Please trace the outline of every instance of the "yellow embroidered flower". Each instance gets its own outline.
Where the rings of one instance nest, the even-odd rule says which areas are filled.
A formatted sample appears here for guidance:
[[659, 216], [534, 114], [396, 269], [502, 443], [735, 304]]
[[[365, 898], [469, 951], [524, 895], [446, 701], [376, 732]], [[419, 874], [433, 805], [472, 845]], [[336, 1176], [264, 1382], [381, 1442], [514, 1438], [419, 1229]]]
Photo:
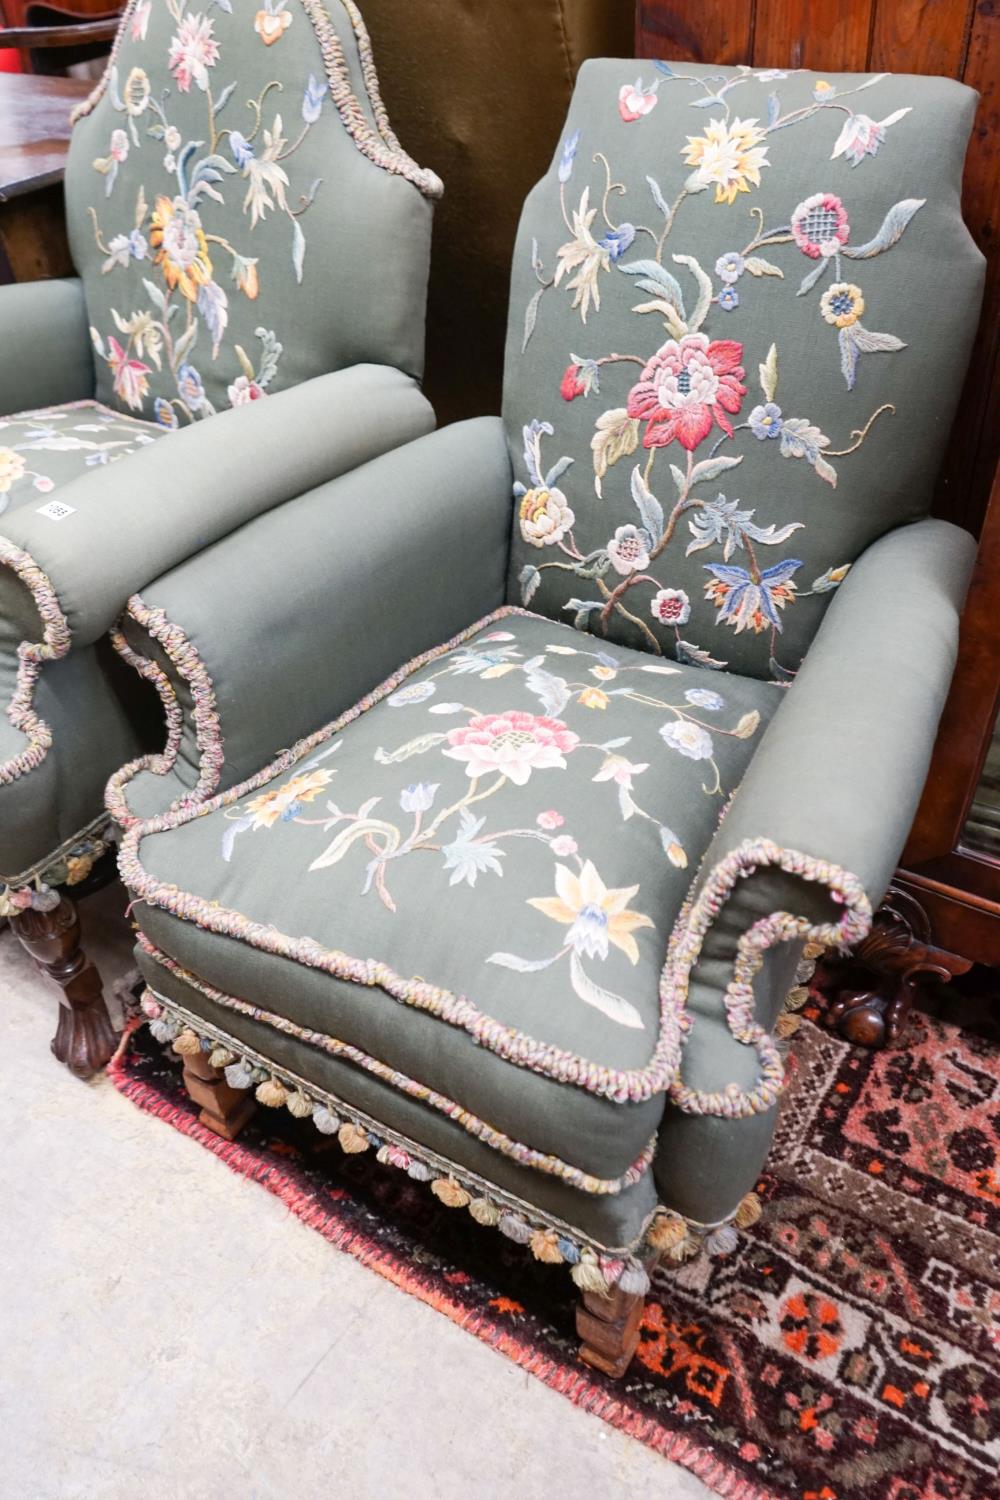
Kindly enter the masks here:
[[22, 477], [25, 471], [25, 459], [11, 448], [0, 446], [0, 495], [8, 492], [16, 481]]
[[172, 201], [164, 196], [158, 196], [152, 216], [150, 242], [155, 253], [154, 262], [162, 268], [165, 279], [171, 290], [178, 288], [188, 301], [196, 302], [200, 287], [212, 280], [213, 268], [199, 214], [180, 195]]
[[315, 770], [309, 773], [294, 776], [283, 786], [269, 791], [255, 798], [247, 805], [246, 812], [253, 817], [253, 828], [271, 827], [279, 820], [293, 815], [296, 805], [312, 801], [331, 779], [332, 773], [326, 770]]
[[838, 328], [850, 327], [859, 320], [865, 309], [865, 304], [861, 289], [857, 285], [848, 283], [834, 283], [820, 299], [820, 310], [825, 320]]
[[142, 68], [134, 67], [129, 73], [122, 91], [122, 99], [128, 114], [136, 118], [144, 113], [149, 103], [151, 90], [148, 76]]
[[593, 709], [606, 709], [610, 701], [608, 695], [598, 687], [587, 686], [578, 695], [577, 702], [582, 706]]
[[600, 664], [590, 669], [590, 674], [600, 681], [608, 681], [613, 680], [617, 675], [616, 668]]
[[732, 204], [738, 192], [750, 192], [750, 185], [759, 186], [761, 168], [768, 165], [765, 136], [756, 119], [738, 120], [731, 123], [721, 120], [711, 120], [703, 136], [687, 137], [687, 146], [681, 149], [685, 162], [695, 168], [696, 184], [701, 187], [715, 186], [715, 202]]
[[655, 926], [649, 917], [627, 909], [629, 900], [637, 894], [639, 885], [617, 889], [607, 888], [589, 859], [577, 878], [567, 866], [556, 865], [556, 897], [530, 898], [528, 903], [555, 921], [570, 926], [567, 941], [578, 954], [603, 958], [607, 957], [609, 942], [619, 948], [634, 965], [638, 962], [639, 950], [632, 933], [636, 930]]

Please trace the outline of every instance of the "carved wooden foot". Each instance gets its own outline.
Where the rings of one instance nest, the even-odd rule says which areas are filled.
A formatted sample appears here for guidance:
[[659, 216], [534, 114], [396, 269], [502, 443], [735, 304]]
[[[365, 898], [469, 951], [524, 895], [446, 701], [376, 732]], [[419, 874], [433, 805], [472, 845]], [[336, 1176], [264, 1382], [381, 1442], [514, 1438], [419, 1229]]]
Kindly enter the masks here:
[[[622, 1376], [631, 1362], [639, 1341], [639, 1326], [645, 1303], [645, 1294], [623, 1292], [615, 1286], [609, 1296], [589, 1291], [581, 1292], [576, 1311], [576, 1329], [581, 1341], [579, 1356], [582, 1361], [615, 1378]], [[650, 1272], [655, 1263], [655, 1258], [646, 1265]]]
[[973, 962], [933, 946], [930, 920], [911, 893], [892, 887], [875, 914], [871, 933], [848, 957], [820, 961], [811, 990], [825, 1002], [824, 1021], [852, 1043], [877, 1049], [896, 1044], [903, 1036], [914, 1000], [923, 984], [934, 981], [945, 981], [970, 971]]
[[88, 1078], [104, 1067], [113, 1055], [117, 1042], [104, 999], [100, 974], [82, 950], [79, 919], [74, 905], [64, 894], [55, 908], [49, 911], [27, 910], [10, 915], [11, 929], [42, 972], [54, 979], [62, 991], [57, 1029], [51, 1045], [54, 1055], [77, 1077]]
[[184, 1056], [183, 1080], [188, 1094], [201, 1108], [199, 1117], [202, 1124], [228, 1140], [233, 1140], [254, 1113], [256, 1106], [250, 1090], [234, 1089], [227, 1083], [223, 1072], [210, 1064], [205, 1052]]

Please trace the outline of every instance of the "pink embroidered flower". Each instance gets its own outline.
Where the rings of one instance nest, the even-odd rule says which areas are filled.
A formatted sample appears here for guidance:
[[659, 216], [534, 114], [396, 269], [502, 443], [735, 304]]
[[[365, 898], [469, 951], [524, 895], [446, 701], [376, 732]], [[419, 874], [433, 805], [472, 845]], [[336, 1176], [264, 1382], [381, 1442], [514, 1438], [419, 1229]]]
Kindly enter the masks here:
[[118, 163], [123, 163], [128, 157], [130, 143], [127, 133], [120, 127], [111, 132], [109, 151], [112, 160]]
[[129, 358], [124, 350], [113, 336], [108, 337], [108, 361], [113, 377], [113, 389], [131, 410], [141, 410], [143, 399], [148, 390], [148, 382], [146, 378], [151, 368], [138, 359]]
[[742, 344], [731, 340], [712, 341], [701, 332], [666, 342], [646, 365], [639, 380], [628, 395], [627, 416], [647, 420], [643, 443], [646, 448], [665, 446], [676, 439], [690, 452], [711, 432], [714, 421], [731, 437], [734, 429], [726, 413], [737, 414], [747, 387], [743, 386]]
[[467, 775], [474, 778], [498, 771], [516, 785], [524, 785], [534, 769], [565, 768], [565, 756], [577, 746], [580, 738], [561, 721], [521, 711], [511, 710], [498, 714], [477, 715], [466, 725], [448, 732], [449, 748], [442, 753], [465, 763]]
[[818, 193], [806, 199], [795, 208], [791, 220], [791, 228], [793, 236], [800, 249], [812, 259], [827, 258], [836, 254], [848, 240], [850, 232], [847, 213], [840, 199], [833, 194]]
[[557, 857], [569, 857], [576, 853], [578, 849], [577, 841], [568, 835], [560, 835], [550, 841], [550, 848]]
[[213, 36], [213, 21], [206, 16], [189, 14], [184, 17], [170, 45], [168, 64], [181, 91], [188, 92], [193, 81], [202, 91], [208, 88], [208, 68], [214, 66], [219, 57], [219, 47]]
[[893, 112], [881, 121], [876, 121], [862, 113], [849, 115], [838, 137], [830, 158], [835, 159], [843, 155], [856, 167], [866, 155], [875, 156], [884, 142], [886, 129], [900, 120], [911, 111], [909, 106]]
[[553, 831], [563, 825], [565, 820], [561, 814], [554, 810], [547, 810], [538, 815], [536, 821], [540, 828], [547, 831]]
[[643, 89], [641, 80], [637, 79], [635, 83], [623, 85], [618, 94], [618, 105], [621, 118], [627, 123], [633, 122], [641, 117], [650, 114], [657, 102], [657, 93], [655, 87], [647, 91]]
[[651, 601], [650, 607], [653, 617], [668, 626], [679, 626], [685, 624], [690, 616], [690, 598], [683, 589], [660, 589]]
[[246, 375], [241, 375], [227, 388], [227, 392], [231, 406], [235, 407], [264, 398], [266, 393], [258, 383], [250, 379]]

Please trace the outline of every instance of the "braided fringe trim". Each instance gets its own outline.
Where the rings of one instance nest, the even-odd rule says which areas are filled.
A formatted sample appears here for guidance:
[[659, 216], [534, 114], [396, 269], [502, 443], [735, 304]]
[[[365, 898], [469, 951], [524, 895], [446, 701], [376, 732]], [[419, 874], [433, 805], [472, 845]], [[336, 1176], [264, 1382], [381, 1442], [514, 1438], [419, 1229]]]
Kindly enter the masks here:
[[[166, 813], [183, 812], [205, 800], [217, 788], [225, 761], [224, 746], [213, 683], [205, 663], [180, 626], [169, 621], [163, 609], [148, 608], [138, 593], [128, 599], [127, 614], [161, 646], [190, 691], [196, 744], [199, 752], [199, 774], [195, 787], [171, 803]], [[114, 773], [107, 784], [105, 800], [108, 811], [119, 825], [126, 828], [138, 821], [126, 802], [126, 786], [144, 769], [163, 777], [176, 765], [185, 715], [173, 685], [159, 664], [133, 650], [118, 625], [111, 633], [112, 644], [117, 653], [155, 688], [163, 705], [167, 728], [165, 749], [157, 754], [141, 756]]]
[[211, 1066], [223, 1071], [229, 1087], [242, 1090], [253, 1088], [257, 1102], [271, 1108], [286, 1107], [295, 1118], [308, 1119], [325, 1135], [336, 1135], [344, 1153], [357, 1154], [374, 1148], [378, 1162], [405, 1171], [412, 1180], [429, 1183], [432, 1192], [445, 1207], [466, 1208], [478, 1224], [496, 1228], [512, 1241], [527, 1246], [536, 1259], [551, 1264], [569, 1264], [573, 1281], [583, 1290], [609, 1294], [615, 1287], [626, 1293], [645, 1294], [650, 1286], [648, 1267], [660, 1259], [678, 1265], [704, 1251], [712, 1255], [728, 1255], [738, 1244], [737, 1229], [751, 1226], [762, 1214], [756, 1193], [747, 1193], [731, 1216], [715, 1225], [700, 1224], [671, 1211], [657, 1207], [637, 1245], [611, 1251], [444, 1158], [422, 1148], [245, 1047], [147, 988], [140, 1003], [154, 1037], [181, 1057], [205, 1052]]
[[[532, 613], [506, 605], [443, 644], [411, 661], [329, 725], [292, 748], [247, 781], [195, 807], [169, 812], [127, 828], [119, 859], [122, 877], [136, 896], [198, 926], [358, 984], [377, 988], [466, 1032], [477, 1042], [508, 1061], [620, 1103], [643, 1102], [664, 1091], [685, 1112], [739, 1118], [766, 1111], [776, 1103], [783, 1084], [783, 1061], [775, 1039], [755, 1021], [753, 983], [768, 948], [782, 941], [805, 940], [825, 946], [856, 944], [870, 928], [871, 906], [858, 879], [840, 867], [762, 839], [744, 841], [712, 869], [696, 899], [688, 899], [677, 917], [660, 982], [660, 1022], [658, 1038], [648, 1064], [638, 1069], [615, 1069], [527, 1035], [480, 1011], [470, 1000], [423, 981], [403, 978], [382, 961], [357, 959], [305, 937], [296, 938], [196, 894], [156, 880], [144, 868], [139, 857], [140, 840], [230, 805], [288, 768], [319, 743], [325, 742], [399, 686], [408, 676], [499, 620]], [[692, 1023], [686, 1009], [691, 977], [710, 927], [739, 880], [763, 866], [777, 866], [808, 881], [825, 885], [845, 910], [838, 923], [817, 924], [781, 911], [757, 922], [739, 939], [732, 980], [723, 998], [728, 1025], [735, 1040], [755, 1048], [761, 1065], [758, 1081], [746, 1091], [733, 1084], [713, 1094], [690, 1089], [680, 1079], [681, 1047]]]
[[24, 910], [49, 911], [59, 905], [60, 895], [50, 887], [63, 885], [74, 886], [87, 878], [95, 862], [113, 846], [107, 834], [108, 817], [102, 814], [84, 829], [77, 833], [30, 869], [15, 876], [0, 879], [0, 917], [8, 917]]
[[30, 555], [4, 537], [0, 537], [0, 564], [8, 567], [15, 573], [31, 594], [44, 628], [42, 642], [22, 641], [18, 648], [19, 661], [15, 689], [7, 709], [7, 716], [12, 725], [27, 737], [28, 746], [18, 754], [0, 763], [0, 784], [9, 784], [41, 765], [52, 743], [52, 730], [36, 713], [33, 706], [35, 684], [44, 663], [62, 658], [69, 652], [71, 636], [68, 624], [50, 580]]
[[492, 1149], [524, 1166], [554, 1177], [587, 1194], [598, 1196], [614, 1195], [638, 1182], [648, 1170], [655, 1154], [657, 1137], [653, 1136], [634, 1163], [618, 1178], [606, 1179], [595, 1176], [565, 1162], [557, 1156], [539, 1151], [512, 1139], [451, 1099], [368, 1054], [354, 1045], [301, 1026], [277, 1014], [222, 992], [186, 970], [159, 949], [140, 931], [137, 935], [139, 945], [152, 960], [220, 1006], [248, 1017], [336, 1057], [348, 1060], [405, 1094], [416, 1099], [449, 1118]]
[[[323, 0], [300, 0], [318, 41], [333, 100], [345, 128], [359, 151], [380, 168], [409, 181], [426, 197], [439, 198], [444, 186], [434, 172], [420, 167], [403, 149], [391, 128], [380, 92], [367, 30], [353, 0], [341, 0], [354, 32], [367, 92], [378, 129], [373, 130], [350, 85], [348, 68], [341, 43]], [[117, 61], [126, 28], [130, 25], [138, 0], [128, 0], [104, 72], [91, 94], [74, 109], [70, 117], [72, 126], [92, 112], [106, 92]]]

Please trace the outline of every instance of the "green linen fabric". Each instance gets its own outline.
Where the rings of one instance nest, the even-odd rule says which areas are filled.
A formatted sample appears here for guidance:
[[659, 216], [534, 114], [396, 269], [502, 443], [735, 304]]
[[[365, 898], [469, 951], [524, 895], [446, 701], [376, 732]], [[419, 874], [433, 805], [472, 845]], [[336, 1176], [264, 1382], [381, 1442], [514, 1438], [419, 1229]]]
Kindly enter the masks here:
[[[305, 1026], [346, 1040], [455, 1100], [506, 1133], [600, 1177], [619, 1177], [640, 1154], [662, 1114], [663, 1096], [616, 1104], [585, 1088], [555, 1083], [527, 1065], [506, 1061], [457, 1025], [358, 980], [371, 960], [383, 961], [407, 985], [415, 977], [473, 1005], [509, 1036], [512, 1029], [605, 1068], [637, 1070], [650, 1064], [659, 1032], [659, 979], [670, 929], [729, 792], [740, 780], [760, 729], [779, 703], [775, 688], [749, 679], [706, 680], [705, 674], [600, 643], [541, 617], [503, 612], [456, 647], [395, 680], [394, 689], [342, 729], [317, 742], [293, 770], [185, 815], [179, 826], [140, 837], [138, 858], [149, 876], [211, 902], [219, 932], [167, 914], [150, 898], [136, 909], [141, 928], [158, 946], [201, 979]], [[315, 943], [362, 967], [320, 970]], [[293, 941], [287, 956], [263, 953], [275, 931]]]
[[962, 222], [959, 193], [976, 95], [951, 80], [887, 75], [838, 75], [604, 60], [584, 62], [553, 166], [525, 204], [515, 253], [503, 407], [518, 484], [509, 595], [554, 618], [575, 620], [610, 640], [761, 678], [784, 680], [796, 669], [847, 566], [885, 531], [926, 514], [959, 397], [978, 312], [985, 263]]
[[[611, 1249], [632, 1247], [640, 1238], [657, 1201], [652, 1174], [647, 1171], [638, 1182], [613, 1195], [593, 1196], [501, 1155], [466, 1132], [461, 1125], [352, 1065], [218, 1004], [149, 957], [138, 947], [135, 956], [144, 978], [153, 989], [229, 1035], [358, 1110], [470, 1172]], [[551, 1097], [557, 1097], [562, 1085], [546, 1084]], [[617, 1128], [612, 1118], [606, 1127], [611, 1134]]]
[[0, 513], [22, 507], [31, 507], [36, 512], [47, 503], [46, 497], [92, 468], [108, 465], [134, 453], [166, 434], [158, 425], [131, 418], [89, 399], [45, 408], [0, 418]]
[[43, 281], [20, 283], [0, 287], [0, 414], [68, 403], [93, 397], [95, 385], [93, 349], [89, 338], [82, 282], [73, 277]]
[[[261, 517], [186, 562], [142, 592], [143, 604], [179, 626], [198, 652], [214, 687], [226, 757], [218, 790], [248, 778], [285, 746], [315, 730], [321, 720], [344, 710], [379, 683], [408, 656], [427, 650], [503, 603], [511, 473], [502, 425], [498, 418], [483, 418], [445, 428], [365, 464]], [[196, 785], [203, 760], [195, 735], [190, 687], [147, 630], [128, 617], [123, 623], [129, 645], [165, 670], [186, 712], [177, 764], [168, 776], [141, 772], [126, 789], [127, 804], [138, 817], [153, 816]], [[455, 555], [473, 530], [478, 540], [448, 589], [427, 589], [445, 558]], [[267, 702], [264, 715], [252, 706]]]
[[180, 0], [132, 0], [124, 17], [107, 74], [73, 132], [66, 176], [67, 216], [73, 257], [83, 282], [97, 361], [97, 395], [106, 403], [177, 427], [363, 360], [390, 363], [416, 377], [421, 374], [432, 199], [441, 186], [406, 157], [386, 123], [370, 72], [367, 36], [352, 0], [289, 0], [255, 11], [250, 5], [197, 7]]
[[[873, 908], [881, 901], [901, 851], [924, 783], [957, 652], [959, 615], [975, 553], [973, 538], [945, 521], [925, 520], [896, 530], [873, 545], [856, 564], [825, 617], [801, 671], [781, 700], [705, 859], [702, 878], [745, 840], [763, 838], [838, 865], [860, 878]], [[710, 928], [688, 992], [688, 1011], [695, 1021], [684, 1050], [683, 1077], [703, 1089], [722, 1088], [731, 1078], [747, 1088], [754, 1078], [755, 1055], [732, 1039], [719, 1000], [731, 977], [736, 943], [754, 923], [780, 909], [805, 916], [814, 922], [834, 922], [842, 912], [824, 888], [766, 867], [740, 881]], [[737, 1122], [681, 1114], [669, 1104], [661, 1128], [656, 1174], [662, 1198], [683, 1211], [723, 1212], [750, 1188], [767, 1151], [773, 1127], [773, 1112]], [[793, 979], [799, 945], [785, 944], [771, 951], [755, 986], [758, 1019], [769, 1028]], [[690, 1161], [705, 1162], [707, 1175], [691, 1180]]]
[[[150, 746], [150, 728], [156, 729], [146, 688], [129, 674], [105, 640], [46, 666], [36, 687], [36, 712], [52, 731], [54, 744], [39, 766], [13, 780], [0, 780], [0, 883], [25, 884], [19, 877], [41, 867], [53, 852], [102, 816], [104, 787], [111, 771]], [[6, 611], [0, 613], [0, 702], [7, 703], [12, 692], [16, 654], [8, 646], [9, 627]], [[25, 736], [0, 713], [0, 764], [23, 752]]]
[[[169, 435], [171, 461], [165, 464], [160, 448], [136, 451], [126, 463], [80, 476], [60, 496], [76, 513], [56, 525], [28, 505], [3, 517], [2, 534], [36, 560], [52, 582], [72, 631], [74, 647], [92, 642], [112, 626], [129, 595], [185, 558], [238, 528], [242, 523], [391, 448], [425, 434], [434, 426], [433, 412], [412, 378], [384, 365], [359, 365], [316, 378], [253, 406], [220, 413], [215, 420]], [[0, 569], [0, 611], [5, 607], [5, 570]]]

